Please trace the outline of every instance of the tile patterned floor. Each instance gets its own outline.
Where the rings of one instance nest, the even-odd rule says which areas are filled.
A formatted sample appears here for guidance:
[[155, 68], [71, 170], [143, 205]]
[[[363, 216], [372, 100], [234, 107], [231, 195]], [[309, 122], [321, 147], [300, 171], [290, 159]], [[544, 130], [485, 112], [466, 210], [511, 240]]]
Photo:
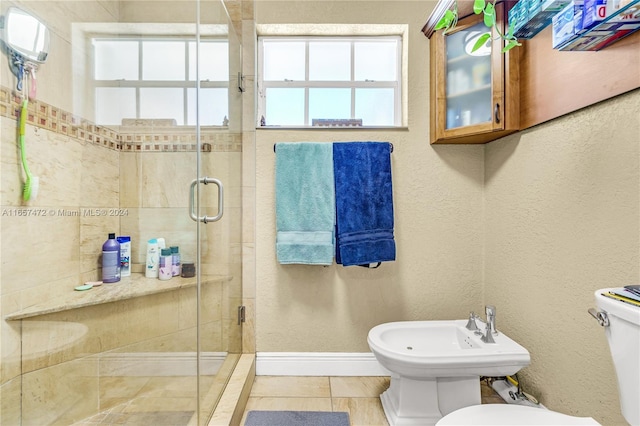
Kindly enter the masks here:
[[[389, 377], [305, 377], [283, 376], [256, 376], [240, 425], [244, 425], [247, 412], [253, 410], [339, 411], [349, 413], [351, 426], [388, 426], [379, 397], [382, 392], [388, 388], [390, 381]], [[195, 377], [120, 377], [102, 379], [101, 396], [103, 410], [98, 414], [77, 423], [73, 426], [122, 425], [184, 426], [194, 423], [193, 413], [196, 407]], [[483, 383], [482, 389], [482, 403], [503, 403], [502, 399]], [[203, 380], [207, 382], [213, 378], [209, 377]]]
[[241, 424], [244, 425], [247, 412], [251, 410], [289, 410], [312, 411], [345, 411], [349, 413], [352, 426], [363, 426], [388, 425], [378, 396], [389, 386], [389, 377], [302, 377], [280, 376], [257, 376], [252, 388]]
[[[251, 410], [289, 410], [312, 411], [343, 411], [348, 412], [352, 426], [388, 426], [379, 397], [382, 392], [388, 388], [390, 381], [389, 377], [302, 377], [280, 376], [256, 376], [245, 410], [241, 425], [245, 423], [247, 412]], [[481, 389], [483, 403], [505, 403], [502, 399], [490, 388], [483, 383]]]

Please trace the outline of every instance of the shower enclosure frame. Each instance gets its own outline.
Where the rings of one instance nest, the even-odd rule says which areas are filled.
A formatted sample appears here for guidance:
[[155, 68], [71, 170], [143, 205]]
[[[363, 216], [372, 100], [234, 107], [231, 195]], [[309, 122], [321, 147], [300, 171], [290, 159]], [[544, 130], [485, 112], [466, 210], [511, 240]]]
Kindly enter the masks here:
[[[242, 350], [242, 325], [237, 323], [237, 308], [242, 296], [241, 234], [241, 213], [242, 103], [240, 90], [236, 93], [236, 79], [242, 67], [241, 44], [222, 0], [214, 2], [194, 0], [196, 49], [199, 58], [200, 27], [218, 19], [215, 25], [228, 26], [231, 64], [238, 69], [229, 70], [229, 120], [221, 129], [203, 129], [199, 122], [199, 100], [193, 137], [179, 128], [157, 152], [144, 152], [157, 141], [146, 142], [142, 131], [97, 125], [88, 119], [94, 112], [87, 102], [75, 80], [66, 96], [53, 89], [66, 55], [74, 56], [79, 49], [72, 43], [79, 27], [72, 2], [59, 1], [59, 11], [52, 2], [29, 2], [17, 0], [4, 3], [1, 13], [11, 6], [25, 7], [51, 25], [54, 34], [50, 59], [38, 72], [39, 96], [31, 103], [27, 123], [28, 145], [36, 153], [32, 168], [45, 170], [40, 197], [27, 206], [12, 196], [20, 177], [8, 165], [17, 153], [12, 138], [2, 137], [2, 210], [44, 209], [54, 213], [46, 219], [18, 222], [16, 217], [2, 217], [0, 286], [2, 327], [0, 334], [1, 379], [0, 384], [0, 422], [10, 424], [76, 424], [100, 412], [106, 365], [121, 366], [124, 358], [138, 352], [139, 359], [170, 354], [148, 350], [152, 340], [162, 346], [181, 342], [188, 327], [171, 328], [170, 314], [180, 311], [176, 317], [181, 322], [195, 310], [195, 360], [179, 355], [174, 360], [185, 370], [195, 366], [195, 418], [198, 424], [206, 424]], [[143, 249], [147, 236], [142, 230], [154, 212], [143, 212], [144, 204], [132, 209], [122, 200], [155, 180], [142, 175], [143, 155], [159, 157], [173, 155], [191, 156], [195, 153], [195, 181], [204, 183], [221, 182], [219, 191], [196, 184], [193, 188], [196, 207], [187, 206], [189, 182], [173, 195], [177, 203], [150, 209], [182, 212], [179, 228], [166, 231], [167, 242], [175, 240], [193, 212], [204, 220], [191, 223], [195, 230], [196, 278], [182, 282], [172, 279], [163, 289], [157, 281], [143, 278]], [[114, 228], [122, 235], [137, 233], [133, 266], [135, 277], [108, 288], [106, 284], [86, 292], [87, 299], [79, 301], [80, 292], [72, 291], [78, 283], [99, 279], [99, 250], [105, 230]], [[19, 104], [13, 88], [14, 81], [2, 72], [0, 101], [3, 135], [15, 134], [15, 113]], [[213, 336], [204, 316], [216, 309], [222, 313], [215, 327], [228, 356], [216, 367], [225, 374], [202, 380], [210, 366], [211, 345], [202, 341]], [[49, 276], [35, 272], [21, 258], [33, 259], [45, 269], [50, 265], [30, 248], [37, 237], [45, 254], [60, 251], [73, 259], [63, 268], [47, 271]], [[224, 245], [222, 273], [217, 273], [217, 253], [212, 244]], [[64, 199], [65, 169], [78, 186], [67, 190], [71, 198]], [[107, 15], [115, 12], [97, 1], [87, 6]], [[118, 184], [104, 183], [110, 169], [119, 171]], [[139, 342], [125, 334], [141, 335], [147, 326], [154, 332]], [[216, 160], [205, 161], [216, 156], [222, 157], [223, 176], [217, 177]], [[118, 3], [120, 17], [124, 9], [136, 6], [134, 1]], [[192, 155], [179, 143], [186, 139], [187, 143], [195, 141]], [[215, 286], [219, 299], [203, 301]], [[195, 292], [196, 306], [187, 307], [190, 292]], [[213, 215], [229, 220], [226, 224], [212, 223]], [[214, 9], [220, 12], [219, 17], [200, 17]], [[200, 75], [196, 75], [196, 98], [200, 97]], [[161, 325], [170, 325], [171, 332], [158, 331]], [[102, 216], [103, 211], [115, 212], [113, 217]], [[127, 170], [135, 173], [129, 178], [121, 173]], [[217, 194], [229, 200], [213, 200]], [[7, 70], [6, 56], [0, 65]], [[54, 244], [66, 235], [63, 245]], [[230, 215], [220, 209], [230, 206]], [[101, 292], [114, 291], [106, 298]], [[104, 196], [118, 202], [102, 201]], [[11, 261], [8, 252], [19, 258]], [[160, 166], [153, 161], [149, 169]], [[166, 362], [159, 356], [156, 362]], [[59, 410], [59, 414], [44, 415]]]

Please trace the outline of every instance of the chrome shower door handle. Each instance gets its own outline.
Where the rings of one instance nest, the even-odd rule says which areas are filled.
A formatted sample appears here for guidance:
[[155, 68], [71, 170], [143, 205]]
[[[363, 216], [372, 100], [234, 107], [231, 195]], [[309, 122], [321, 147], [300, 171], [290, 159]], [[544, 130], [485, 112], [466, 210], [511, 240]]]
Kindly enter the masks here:
[[209, 216], [205, 215], [202, 220], [205, 224], [209, 222], [213, 222], [217, 221], [221, 219], [223, 215], [223, 185], [221, 181], [215, 178], [203, 177], [202, 182], [206, 185], [211, 183], [215, 184], [218, 188], [218, 212], [216, 216]]
[[[203, 177], [198, 179], [194, 179], [191, 183], [190, 188], [190, 199], [189, 203], [190, 207], [190, 218], [195, 221], [200, 221], [204, 223], [219, 221], [223, 215], [223, 185], [220, 180], [208, 177]], [[198, 183], [209, 184], [214, 183], [218, 188], [218, 212], [216, 216], [208, 216], [206, 215], [198, 217], [195, 211], [195, 187]]]

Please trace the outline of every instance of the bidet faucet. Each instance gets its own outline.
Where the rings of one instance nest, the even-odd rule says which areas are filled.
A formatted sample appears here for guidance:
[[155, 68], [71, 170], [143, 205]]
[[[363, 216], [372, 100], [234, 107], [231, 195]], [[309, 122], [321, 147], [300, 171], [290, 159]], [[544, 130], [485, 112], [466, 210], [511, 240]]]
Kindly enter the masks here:
[[497, 334], [497, 331], [495, 331], [495, 316], [496, 312], [495, 306], [487, 305], [485, 306], [486, 320], [486, 329], [484, 335], [482, 335], [481, 340], [483, 342], [492, 344], [496, 343], [493, 337], [493, 334]]
[[487, 321], [487, 333], [491, 332], [492, 334], [497, 335], [498, 333], [495, 326], [496, 309], [495, 306], [491, 305], [486, 305], [485, 308], [486, 317]]

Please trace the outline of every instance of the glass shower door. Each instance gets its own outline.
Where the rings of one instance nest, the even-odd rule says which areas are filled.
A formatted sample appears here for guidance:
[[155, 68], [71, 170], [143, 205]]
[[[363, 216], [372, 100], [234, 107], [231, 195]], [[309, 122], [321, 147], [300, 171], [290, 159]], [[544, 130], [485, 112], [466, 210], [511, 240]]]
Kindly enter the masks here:
[[[195, 215], [197, 220], [200, 267], [198, 271], [199, 280], [198, 330], [200, 378], [199, 389], [200, 424], [207, 424], [241, 353], [241, 325], [238, 320], [238, 311], [242, 298], [242, 258], [241, 254], [242, 204], [241, 162], [242, 158], [242, 93], [239, 88], [241, 84], [241, 41], [235, 30], [240, 23], [231, 20], [222, 0], [214, 2], [200, 2], [199, 27], [200, 48], [199, 53], [199, 92], [198, 102], [201, 124], [198, 128], [201, 149], [198, 153], [199, 169], [196, 196], [199, 207]], [[222, 97], [226, 110], [217, 117], [215, 123], [205, 123], [210, 110], [223, 110], [220, 103], [213, 100]], [[227, 41], [225, 49], [208, 41], [216, 38]], [[222, 51], [224, 56], [215, 56]]]
[[[0, 423], [29, 425], [136, 424], [206, 424], [242, 350], [236, 312], [241, 299], [241, 180], [241, 95], [236, 89], [241, 47], [222, 1], [46, 1], [17, 0], [0, 3], [2, 15], [10, 5], [33, 13], [51, 29], [51, 51], [46, 63], [37, 69], [37, 92], [29, 98], [26, 139], [30, 170], [40, 177], [40, 193], [26, 204], [21, 198], [22, 179], [15, 137], [21, 101], [15, 93], [16, 79], [11, 73], [1, 73], [2, 212], [47, 212], [42, 216], [3, 215], [1, 220], [2, 268], [0, 276], [2, 327], [0, 331]], [[97, 285], [88, 290], [76, 291], [80, 284], [101, 280], [101, 248], [109, 233], [131, 238], [130, 274], [116, 283]], [[179, 252], [183, 269], [169, 277], [148, 266], [148, 247], [156, 245]], [[219, 192], [215, 184], [195, 185], [192, 206], [189, 194], [191, 182], [213, 177], [225, 187]], [[190, 217], [193, 211], [197, 217], [222, 215], [219, 221], [196, 222]], [[2, 67], [9, 70], [6, 57], [2, 54]]]

